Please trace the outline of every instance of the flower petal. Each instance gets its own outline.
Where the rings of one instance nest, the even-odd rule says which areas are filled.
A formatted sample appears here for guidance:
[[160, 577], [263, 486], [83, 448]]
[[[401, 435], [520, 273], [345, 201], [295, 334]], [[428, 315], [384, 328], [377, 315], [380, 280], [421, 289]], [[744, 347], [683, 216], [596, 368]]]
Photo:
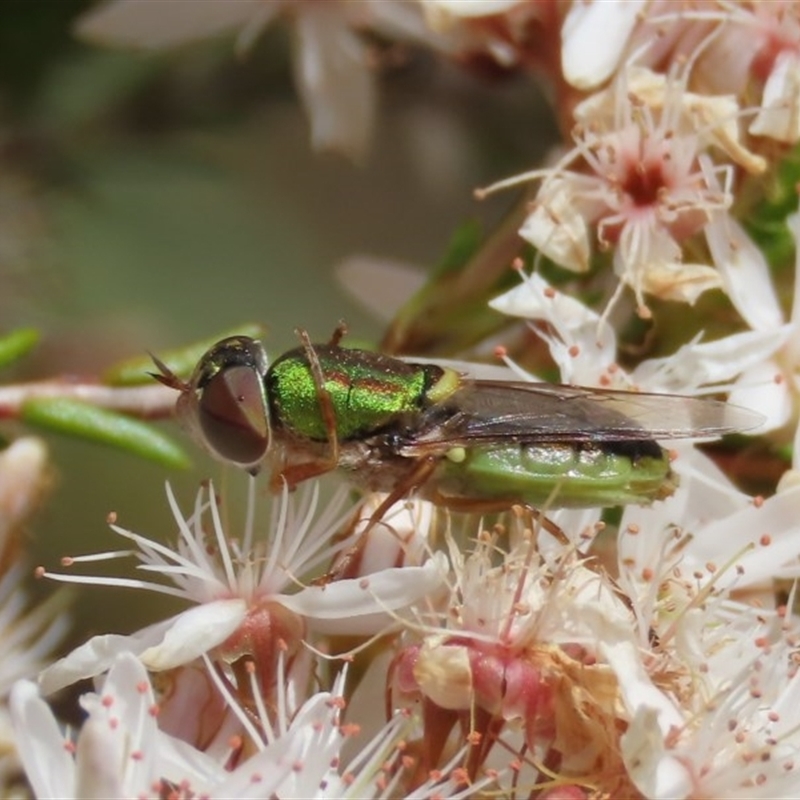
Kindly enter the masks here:
[[761, 110], [749, 127], [749, 133], [758, 136], [766, 136], [778, 141], [792, 144], [800, 138], [800, 110], [798, 106], [800, 95], [800, 62], [795, 52], [787, 49], [779, 54], [765, 85], [762, 97]]
[[692, 787], [692, 776], [684, 764], [677, 758], [669, 754], [659, 727], [659, 711], [656, 707], [641, 705], [636, 711], [620, 741], [621, 753], [631, 779], [644, 796], [656, 800], [673, 800], [690, 796]]
[[792, 399], [790, 389], [780, 370], [780, 366], [773, 360], [767, 360], [750, 368], [740, 379], [729, 394], [729, 401], [733, 404], [756, 410], [766, 417], [758, 432], [766, 432], [782, 428], [792, 417]]
[[693, 305], [702, 292], [721, 287], [721, 279], [716, 269], [707, 265], [676, 261], [667, 263], [651, 263], [643, 274], [640, 286], [643, 291], [660, 299], [686, 302]]
[[592, 370], [598, 375], [616, 360], [616, 338], [612, 328], [602, 323], [599, 315], [579, 301], [552, 287], [537, 272], [523, 277], [522, 283], [490, 302], [490, 307], [505, 314], [547, 323], [556, 332], [557, 337], [541, 334], [550, 347], [551, 354], [560, 367], [563, 380], [570, 382], [582, 359], [590, 361]]
[[[144, 796], [150, 788], [153, 774], [157, 774], [156, 761], [162, 755], [156, 744], [159, 732], [155, 716], [151, 713], [155, 700], [146, 670], [133, 654], [125, 652], [117, 657], [111, 668], [99, 694], [92, 693], [82, 696], [80, 701], [89, 716], [78, 736], [76, 755], [76, 797], [117, 797]], [[136, 753], [136, 757], [129, 760], [131, 752]]]
[[71, 778], [75, 773], [73, 759], [65, 746], [65, 740], [47, 703], [40, 697], [35, 684], [26, 680], [16, 682], [12, 689], [9, 700], [10, 713], [16, 734], [17, 751], [35, 796], [41, 798], [68, 796], [73, 790]]
[[[125, 769], [125, 742], [123, 737], [127, 737], [132, 731], [122, 726], [110, 726], [108, 720], [89, 717], [83, 724], [76, 745], [75, 765], [76, 777], [74, 792], [74, 798], [95, 798], [99, 800], [137, 796], [135, 792], [128, 793], [129, 786], [124, 786], [122, 779]], [[135, 787], [141, 791], [149, 788], [146, 784]], [[138, 750], [136, 741], [133, 748]]]
[[145, 628], [129, 636], [110, 634], [93, 637], [70, 653], [42, 671], [39, 676], [39, 686], [44, 695], [50, 694], [79, 680], [90, 678], [105, 672], [110, 668], [119, 654], [123, 652], [130, 652], [137, 655], [162, 637], [165, 630], [174, 623], [172, 618]]
[[673, 701], [653, 684], [647, 673], [637, 646], [631, 641], [616, 640], [611, 642], [601, 642], [599, 648], [604, 658], [615, 672], [621, 692], [623, 702], [633, 717], [640, 708], [645, 707], [656, 711], [657, 725], [662, 734], [668, 733], [671, 727], [681, 725], [683, 720]]
[[356, 160], [364, 156], [372, 134], [377, 103], [375, 77], [368, 63], [366, 47], [350, 27], [337, 4], [332, 3], [312, 4], [303, 4], [296, 17], [295, 34], [297, 40], [293, 49], [295, 81], [311, 123], [312, 145], [316, 151], [338, 151]]
[[646, 0], [603, 0], [603, 2], [573, 2], [562, 26], [562, 71], [567, 82], [576, 88], [586, 91], [605, 82], [617, 68], [630, 35], [639, 18], [640, 13], [646, 5]]
[[538, 193], [532, 212], [528, 216], [519, 230], [519, 235], [532, 244], [544, 255], [565, 268], [580, 273], [588, 271], [591, 252], [588, 227], [582, 207], [576, 200], [568, 182], [559, 178], [553, 178], [545, 183]]
[[213, 602], [194, 607], [167, 620], [154, 624], [128, 636], [113, 634], [95, 636], [44, 670], [39, 677], [39, 684], [43, 694], [49, 694], [80, 680], [101, 674], [109, 670], [120, 653], [127, 652], [139, 657], [150, 670], [161, 670], [187, 663], [225, 640], [236, 628], [246, 613], [246, 602], [240, 598]]
[[468, 18], [503, 14], [509, 11], [514, 7], [521, 4], [521, 0], [423, 0], [423, 5], [427, 14], [443, 13], [457, 17]]
[[105, 45], [155, 49], [166, 48], [215, 35], [245, 24], [261, 10], [265, 0], [226, 0], [222, 2], [192, 2], [188, 0], [159, 0], [155, 2], [143, 2], [139, 0], [113, 0], [79, 17], [75, 29], [77, 36]]
[[161, 642], [152, 646], [140, 653], [141, 662], [150, 670], [157, 671], [169, 669], [186, 664], [222, 643], [234, 632], [244, 619], [247, 612], [246, 600], [239, 598], [225, 600], [220, 600], [196, 606], [173, 618], [173, 623], [165, 632]]
[[733, 305], [752, 328], [758, 330], [774, 330], [783, 324], [784, 318], [774, 290], [768, 266], [762, 253], [740, 224], [726, 214], [714, 213], [705, 228], [706, 239], [715, 265], [719, 271], [723, 286]]
[[389, 323], [405, 303], [425, 285], [427, 277], [423, 270], [410, 264], [396, 260], [363, 254], [355, 254], [346, 257], [335, 266], [335, 274], [337, 281], [347, 293], [369, 312], [374, 318], [383, 323]]
[[536, 272], [524, 277], [521, 283], [505, 293], [490, 301], [489, 306], [506, 315], [535, 320], [545, 320], [556, 328], [563, 337], [563, 330], [573, 331], [585, 328], [597, 328], [600, 319], [598, 314], [576, 299], [554, 288]]
[[604, 657], [615, 672], [622, 700], [630, 715], [629, 726], [620, 739], [622, 754], [631, 777], [647, 797], [677, 798], [687, 796], [690, 777], [678, 760], [666, 755], [667, 750], [664, 740], [672, 728], [682, 728], [683, 722], [681, 715], [671, 699], [654, 685], [648, 676], [637, 647], [631, 642], [602, 643], [600, 649]]
[[787, 324], [776, 331], [747, 331], [726, 336], [713, 341], [700, 343], [692, 342], [682, 346], [670, 356], [643, 361], [633, 370], [632, 377], [635, 382], [652, 390], [691, 394], [701, 387], [723, 383], [730, 383], [740, 375], [769, 360], [787, 340], [793, 331], [793, 326]]
[[442, 553], [438, 553], [421, 567], [407, 567], [387, 569], [362, 578], [337, 581], [327, 585], [309, 587], [294, 595], [280, 597], [281, 604], [306, 618], [310, 628], [318, 632], [342, 634], [369, 634], [377, 632], [386, 627], [391, 618], [386, 612], [394, 611], [407, 607], [440, 588], [447, 573], [447, 557]]
[[716, 577], [715, 586], [725, 588], [734, 584], [737, 588], [748, 587], [765, 583], [771, 585], [781, 567], [796, 559], [800, 549], [800, 530], [797, 526], [797, 521], [800, 516], [800, 485], [781, 492], [769, 498], [760, 505], [751, 504], [729, 516], [712, 522], [705, 526], [701, 536], [695, 537], [690, 546], [691, 555], [700, 564], [711, 562], [721, 564], [723, 559], [728, 559], [738, 552], [743, 553], [736, 561], [737, 570], [731, 569]]

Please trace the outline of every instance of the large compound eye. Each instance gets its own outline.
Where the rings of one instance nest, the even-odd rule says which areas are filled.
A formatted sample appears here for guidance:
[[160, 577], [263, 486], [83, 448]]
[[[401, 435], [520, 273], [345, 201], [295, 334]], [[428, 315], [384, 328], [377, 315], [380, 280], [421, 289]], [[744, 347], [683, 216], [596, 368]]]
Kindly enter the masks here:
[[260, 375], [248, 366], [236, 366], [221, 370], [212, 377], [201, 393], [198, 406], [200, 426], [207, 441], [217, 454], [226, 459], [241, 464], [249, 465], [261, 460], [268, 450], [270, 434], [263, 385]]
[[266, 369], [266, 357], [259, 343], [247, 337], [232, 337], [219, 343], [201, 360], [193, 380], [196, 391], [195, 404], [197, 422], [207, 445], [221, 458], [245, 466], [255, 465], [266, 455], [270, 444], [270, 427], [266, 394], [263, 379]]

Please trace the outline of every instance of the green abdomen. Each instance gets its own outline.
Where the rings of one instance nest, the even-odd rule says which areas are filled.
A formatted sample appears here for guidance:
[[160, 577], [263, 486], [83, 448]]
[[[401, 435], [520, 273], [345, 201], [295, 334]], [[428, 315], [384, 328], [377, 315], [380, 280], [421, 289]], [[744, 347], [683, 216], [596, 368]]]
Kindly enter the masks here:
[[446, 504], [447, 499], [470, 498], [478, 500], [497, 500], [558, 508], [620, 505], [634, 503], [644, 504], [672, 495], [677, 483], [666, 453], [633, 457], [598, 446], [580, 449], [568, 444], [531, 445], [527, 444], [510, 444], [492, 448], [469, 448], [463, 452], [463, 460], [443, 459], [433, 478], [435, 488]]
[[[324, 387], [332, 404], [336, 421], [336, 435], [340, 442], [366, 436], [396, 424], [411, 421], [426, 405], [428, 391], [443, 373], [439, 367], [414, 365], [372, 352], [328, 346], [315, 346], [314, 350], [319, 360], [324, 378]], [[266, 377], [272, 424], [280, 426], [301, 437], [321, 441], [329, 438], [322, 414], [320, 396], [304, 348], [298, 348], [285, 354], [270, 367]]]

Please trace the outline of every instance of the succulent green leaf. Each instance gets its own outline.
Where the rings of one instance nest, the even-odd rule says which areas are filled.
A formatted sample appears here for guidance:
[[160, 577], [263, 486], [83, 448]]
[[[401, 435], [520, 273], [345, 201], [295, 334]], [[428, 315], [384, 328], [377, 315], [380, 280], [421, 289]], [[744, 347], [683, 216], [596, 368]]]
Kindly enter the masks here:
[[4, 336], [0, 337], [0, 368], [7, 366], [20, 358], [26, 354], [38, 343], [40, 336], [38, 330], [31, 328], [20, 328]]
[[[157, 353], [158, 358], [175, 374], [182, 377], [188, 376], [205, 352], [218, 341], [229, 336], [242, 335], [259, 338], [266, 332], [262, 325], [247, 323], [184, 347]], [[154, 363], [149, 354], [124, 360], [112, 366], [103, 376], [104, 382], [110, 385], [127, 386], [146, 384], [153, 380], [150, 375], [154, 370]]]
[[158, 430], [145, 422], [71, 398], [50, 398], [34, 398], [27, 401], [21, 406], [20, 417], [26, 423], [44, 429], [111, 446], [171, 468], [187, 468], [191, 462], [177, 444]]

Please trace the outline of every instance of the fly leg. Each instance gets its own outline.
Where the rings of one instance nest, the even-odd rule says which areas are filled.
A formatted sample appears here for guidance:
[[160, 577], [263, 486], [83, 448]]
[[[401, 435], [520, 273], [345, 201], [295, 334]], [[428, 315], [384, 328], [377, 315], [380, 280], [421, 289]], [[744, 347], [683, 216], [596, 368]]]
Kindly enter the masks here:
[[545, 513], [529, 505], [524, 505], [524, 511], [528, 513], [538, 526], [546, 531], [562, 546], [570, 546], [571, 542], [560, 526], [555, 523], [547, 517]]
[[370, 517], [362, 536], [366, 535], [383, 517], [392, 505], [403, 499], [415, 489], [424, 484], [431, 474], [439, 461], [439, 457], [430, 456], [419, 459], [410, 473], [393, 488]]
[[330, 583], [331, 581], [354, 577], [358, 574], [358, 570], [365, 545], [369, 534], [376, 525], [380, 522], [391, 506], [410, 494], [413, 490], [424, 484], [434, 470], [440, 458], [433, 456], [419, 458], [409, 474], [396, 485], [370, 516], [365, 527], [356, 540], [338, 559], [329, 572], [314, 581], [317, 585]]
[[[344, 320], [340, 320], [333, 332], [329, 341], [329, 345], [336, 348], [347, 333], [347, 326]], [[300, 332], [302, 339], [302, 334], [305, 334], [305, 330]], [[306, 339], [308, 338], [306, 333]], [[305, 346], [305, 339], [304, 344]]]
[[464, 497], [457, 497], [443, 494], [437, 491], [426, 493], [427, 498], [437, 505], [459, 513], [476, 514], [497, 514], [516, 509], [524, 510], [540, 527], [546, 531], [561, 545], [569, 545], [570, 541], [562, 529], [545, 515], [546, 513], [526, 503], [513, 503], [508, 500], [481, 500]]
[[[271, 487], [274, 491], [278, 491], [285, 480], [291, 490], [305, 480], [331, 471], [338, 467], [340, 454], [335, 412], [330, 395], [325, 386], [325, 380], [319, 358], [310, 340], [308, 333], [303, 329], [295, 329], [301, 341], [307, 358], [314, 382], [321, 414], [330, 447], [326, 457], [304, 463], [287, 466], [272, 476]], [[332, 335], [331, 343], [336, 344], [346, 334], [346, 325], [341, 321]]]

